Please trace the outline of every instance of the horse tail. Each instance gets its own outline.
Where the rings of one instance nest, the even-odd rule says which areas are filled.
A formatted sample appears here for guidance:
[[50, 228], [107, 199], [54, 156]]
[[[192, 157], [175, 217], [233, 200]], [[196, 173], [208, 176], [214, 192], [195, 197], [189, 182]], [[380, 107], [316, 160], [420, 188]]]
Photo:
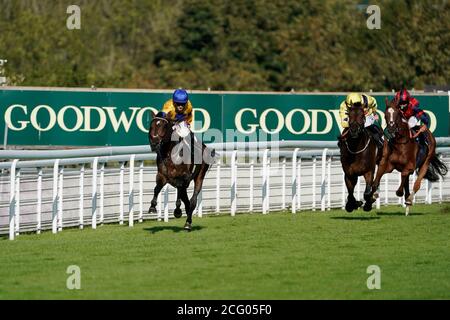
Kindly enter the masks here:
[[430, 164], [424, 178], [430, 181], [431, 182], [435, 182], [439, 181], [439, 176], [443, 177], [448, 173], [448, 169], [445, 163], [444, 163], [439, 159], [438, 155], [435, 154], [432, 159], [431, 158]]

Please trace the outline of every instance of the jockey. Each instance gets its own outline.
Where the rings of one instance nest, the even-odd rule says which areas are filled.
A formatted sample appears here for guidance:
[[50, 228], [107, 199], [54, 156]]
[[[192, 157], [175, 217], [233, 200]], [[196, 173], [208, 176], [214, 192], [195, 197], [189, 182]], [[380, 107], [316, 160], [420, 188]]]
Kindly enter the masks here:
[[341, 104], [339, 113], [341, 118], [341, 124], [344, 130], [341, 136], [342, 138], [347, 134], [349, 125], [348, 112], [349, 108], [358, 107], [362, 107], [364, 111], [365, 117], [365, 123], [364, 125], [368, 130], [381, 152], [383, 145], [383, 134], [382, 130], [377, 121], [378, 120], [377, 109], [377, 103], [374, 97], [364, 94], [354, 93], [350, 93], [346, 98]]
[[418, 131], [413, 135], [410, 131], [410, 137], [415, 138], [427, 130], [429, 126], [430, 120], [429, 116], [419, 107], [419, 102], [416, 98], [412, 97], [406, 89], [403, 89], [396, 93], [394, 100], [399, 108], [403, 116], [408, 122], [409, 128]]
[[193, 110], [191, 102], [189, 100], [188, 93], [183, 89], [176, 89], [173, 94], [172, 99], [168, 100], [163, 106], [162, 111], [162, 116], [172, 121], [176, 121], [177, 123], [175, 130], [180, 137], [184, 138], [191, 133], [190, 126], [192, 122], [192, 110]]
[[[173, 94], [172, 99], [166, 101], [160, 113], [162, 117], [164, 117], [169, 120], [176, 122], [174, 129], [176, 133], [183, 141], [183, 142], [189, 146], [195, 146], [191, 150], [196, 154], [200, 153], [200, 157], [205, 154], [208, 156], [214, 157], [215, 151], [206, 147], [203, 154], [202, 144], [195, 136], [190, 129], [193, 118], [193, 108], [186, 90], [182, 89], [176, 89]], [[207, 157], [204, 161], [211, 161]], [[186, 139], [190, 135], [190, 141]]]

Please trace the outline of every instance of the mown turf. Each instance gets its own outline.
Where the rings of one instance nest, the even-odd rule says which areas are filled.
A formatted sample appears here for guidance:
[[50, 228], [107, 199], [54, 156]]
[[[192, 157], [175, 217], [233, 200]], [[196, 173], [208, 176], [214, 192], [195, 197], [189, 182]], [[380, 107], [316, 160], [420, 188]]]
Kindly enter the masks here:
[[[194, 230], [188, 234], [182, 230], [184, 220], [172, 220], [168, 223], [149, 221], [131, 228], [117, 225], [104, 225], [95, 230], [66, 230], [56, 235], [47, 232], [40, 235], [20, 235], [15, 242], [0, 238], [0, 299], [237, 299], [450, 299], [450, 204], [415, 206], [411, 216], [405, 218], [402, 207], [389, 207], [367, 213], [361, 212], [349, 214], [339, 210], [328, 212], [277, 213], [229, 216], [212, 216], [194, 219]], [[81, 269], [81, 290], [67, 290], [66, 285], [68, 265], [78, 265]], [[366, 272], [368, 265], [378, 265], [381, 269], [381, 290], [368, 290], [366, 283], [369, 276]]]

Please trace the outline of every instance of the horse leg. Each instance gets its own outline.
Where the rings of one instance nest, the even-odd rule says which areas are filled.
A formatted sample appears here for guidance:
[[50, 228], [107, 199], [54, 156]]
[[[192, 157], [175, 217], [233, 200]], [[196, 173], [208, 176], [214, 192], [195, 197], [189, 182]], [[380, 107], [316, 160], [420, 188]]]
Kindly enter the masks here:
[[372, 186], [374, 175], [374, 170], [366, 173], [364, 176], [366, 182], [366, 186], [364, 194], [365, 203], [363, 209], [365, 211], [369, 211], [372, 209], [372, 205], [374, 201], [373, 199], [372, 190]]
[[183, 191], [179, 190], [183, 188], [177, 188], [177, 193], [176, 208], [174, 210], [174, 214], [175, 218], [180, 218], [182, 215], [182, 211], [180, 207], [181, 207], [181, 192]]
[[190, 203], [189, 198], [187, 194], [187, 188], [183, 187], [179, 187], [181, 188], [178, 188], [178, 193], [181, 200], [184, 203], [185, 207], [186, 213], [188, 216], [190, 209]]
[[401, 174], [401, 182], [399, 187], [396, 192], [396, 194], [398, 197], [402, 197], [404, 196], [404, 192], [406, 181], [409, 180], [408, 178], [410, 174], [409, 171], [403, 170]]
[[345, 207], [347, 212], [352, 212], [353, 210], [358, 208], [362, 203], [357, 202], [353, 194], [354, 193], [354, 189], [357, 183], [357, 176], [350, 176], [346, 174], [345, 177], [345, 181], [349, 195], [348, 195], [346, 207]]
[[417, 178], [414, 184], [412, 192], [409, 196], [407, 200], [408, 200], [408, 202], [412, 203], [414, 197], [416, 193], [417, 193], [421, 186], [421, 183], [428, 169], [429, 165], [431, 161], [431, 157], [429, 156], [428, 155], [424, 163], [420, 169], [418, 173]]
[[204, 178], [209, 167], [209, 165], [205, 163], [202, 163], [201, 167], [197, 174], [194, 177], [194, 191], [192, 196], [190, 200], [190, 204], [188, 213], [187, 214], [187, 219], [184, 228], [189, 231], [191, 230], [192, 218], [192, 214], [195, 209], [197, 205], [197, 201], [198, 195], [201, 191]]
[[409, 214], [410, 207], [412, 206], [412, 202], [409, 198], [410, 194], [409, 185], [409, 178], [410, 174], [409, 173], [406, 177], [406, 179], [404, 187], [405, 194], [404, 195], [405, 199], [406, 211], [405, 213], [407, 217]]
[[156, 177], [156, 185], [154, 189], [154, 194], [153, 198], [151, 202], [151, 205], [148, 212], [151, 213], [155, 213], [157, 212], [156, 207], [157, 203], [157, 199], [158, 195], [164, 186], [165, 186], [166, 182], [164, 177], [158, 173]]
[[384, 174], [392, 172], [394, 168], [387, 158], [383, 157], [379, 166], [378, 167], [377, 173], [372, 185], [372, 190], [373, 200], [377, 200], [378, 196], [377, 192], [380, 184], [381, 179]]

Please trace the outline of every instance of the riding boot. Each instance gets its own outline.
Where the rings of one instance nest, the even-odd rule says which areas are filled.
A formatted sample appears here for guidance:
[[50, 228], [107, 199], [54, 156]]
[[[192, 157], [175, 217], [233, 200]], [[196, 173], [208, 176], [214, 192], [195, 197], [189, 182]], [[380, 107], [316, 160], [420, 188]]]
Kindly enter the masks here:
[[383, 138], [383, 134], [382, 129], [375, 125], [370, 125], [372, 126], [367, 127], [368, 131], [370, 132], [372, 137], [377, 145], [378, 149], [380, 149], [382, 150], [384, 143]]

